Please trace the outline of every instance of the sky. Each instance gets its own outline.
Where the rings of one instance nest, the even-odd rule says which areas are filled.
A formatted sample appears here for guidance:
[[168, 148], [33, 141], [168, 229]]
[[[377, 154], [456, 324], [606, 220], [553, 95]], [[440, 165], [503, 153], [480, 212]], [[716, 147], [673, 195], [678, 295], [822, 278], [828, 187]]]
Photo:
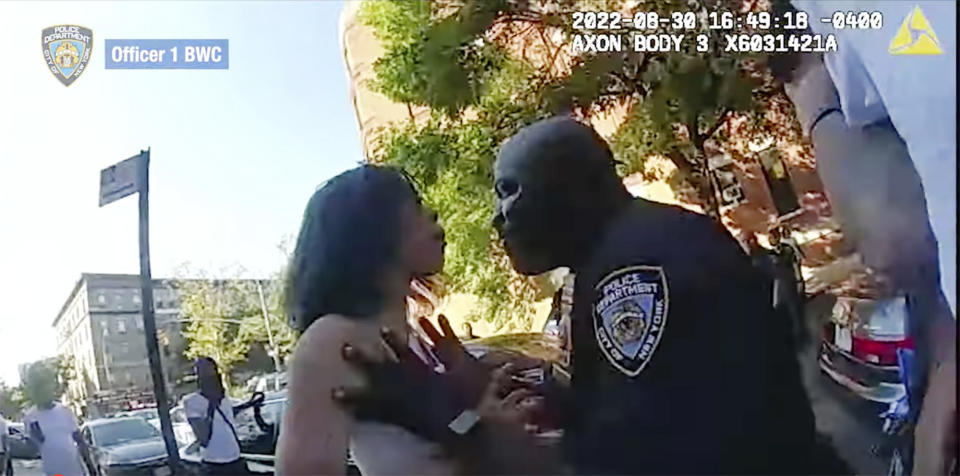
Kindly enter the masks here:
[[[242, 267], [248, 276], [265, 277], [284, 264], [278, 244], [295, 238], [306, 201], [320, 183], [362, 161], [362, 150], [338, 38], [339, 0], [320, 0], [308, 2], [0, 2], [0, 187], [0, 380], [12, 385], [18, 383], [17, 364], [56, 354], [52, 322], [82, 273], [139, 273], [137, 202], [135, 195], [98, 208], [99, 170], [150, 148], [150, 239], [153, 277], [172, 277], [183, 265], [211, 271]], [[105, 70], [104, 39], [229, 39], [229, 70]], [[46, 67], [41, 45], [41, 30], [59, 24], [81, 25], [93, 30], [93, 52], [86, 70], [67, 88]]]

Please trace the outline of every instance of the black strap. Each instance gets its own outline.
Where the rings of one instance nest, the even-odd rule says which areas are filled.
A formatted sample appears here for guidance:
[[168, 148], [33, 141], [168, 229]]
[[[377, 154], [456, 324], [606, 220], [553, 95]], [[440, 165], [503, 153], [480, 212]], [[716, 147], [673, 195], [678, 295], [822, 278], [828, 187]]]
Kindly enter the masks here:
[[[233, 427], [233, 423], [230, 423], [230, 420], [227, 420], [227, 416], [223, 414], [223, 410], [220, 409], [220, 405], [217, 405], [217, 412], [223, 420], [230, 428], [230, 430], [233, 434], [233, 439], [236, 440], [238, 445], [240, 444], [240, 439], [237, 435], [237, 430]], [[213, 422], [210, 422], [210, 434], [213, 435]]]
[[841, 109], [834, 107], [828, 108], [820, 112], [811, 124], [809, 128], [809, 134], [813, 134], [812, 133], [818, 123], [824, 118], [830, 114], [835, 112], [843, 114], [842, 113]]

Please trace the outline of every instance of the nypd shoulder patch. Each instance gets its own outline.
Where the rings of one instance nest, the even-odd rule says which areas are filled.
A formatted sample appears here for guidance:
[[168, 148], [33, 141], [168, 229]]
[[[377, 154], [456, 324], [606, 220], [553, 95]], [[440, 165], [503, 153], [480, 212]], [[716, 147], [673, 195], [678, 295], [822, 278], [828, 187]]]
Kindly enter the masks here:
[[631, 377], [639, 375], [650, 360], [658, 345], [667, 322], [668, 306], [668, 292], [665, 274], [660, 266], [639, 265], [621, 268], [606, 275], [596, 286], [596, 300], [593, 306], [593, 320], [597, 342], [603, 353], [616, 369]]

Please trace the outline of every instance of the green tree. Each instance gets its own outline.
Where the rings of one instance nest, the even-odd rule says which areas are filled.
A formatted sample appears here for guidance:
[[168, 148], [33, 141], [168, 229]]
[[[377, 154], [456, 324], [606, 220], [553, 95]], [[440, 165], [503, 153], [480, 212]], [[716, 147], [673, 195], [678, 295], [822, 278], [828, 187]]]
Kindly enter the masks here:
[[[278, 351], [278, 357], [281, 362], [291, 353], [297, 337], [285, 321], [282, 303], [282, 285], [279, 279], [257, 280], [240, 278], [244, 271], [240, 269], [219, 273], [215, 279], [206, 271], [190, 271], [186, 268], [178, 274], [191, 277], [178, 279], [173, 282], [180, 297], [182, 318], [186, 321], [183, 333], [187, 343], [185, 354], [190, 359], [200, 356], [209, 356], [216, 360], [228, 384], [232, 386], [231, 371], [236, 364], [246, 359], [252, 344], [259, 344], [272, 353], [271, 338]], [[262, 304], [265, 305], [270, 328], [268, 333]], [[262, 289], [263, 303], [259, 300]]]
[[671, 183], [701, 204], [710, 216], [719, 217], [715, 188], [707, 168], [708, 142], [720, 149], [727, 138], [722, 127], [737, 117], [751, 120], [754, 132], [761, 133], [765, 106], [777, 90], [761, 65], [764, 58], [721, 54], [723, 31], [708, 28], [709, 13], [753, 8], [752, 3], [732, 0], [677, 1], [667, 0], [648, 1], [633, 7], [671, 19], [674, 12], [692, 11], [697, 16], [696, 28], [684, 32], [687, 36], [706, 35], [714, 45], [705, 53], [698, 52], [694, 41], [686, 40], [683, 51], [670, 53], [573, 53], [570, 49], [575, 33], [572, 20], [574, 11], [620, 11], [633, 14], [626, 0], [543, 2], [501, 0], [367, 1], [362, 6], [360, 19], [372, 28], [386, 51], [375, 63], [372, 87], [397, 103], [428, 107], [433, 115], [426, 121], [396, 124], [387, 130], [370, 160], [404, 167], [419, 183], [426, 200], [438, 210], [448, 235], [446, 275], [451, 290], [476, 294], [484, 305], [475, 314], [497, 324], [530, 321], [533, 300], [549, 292], [541, 281], [514, 274], [489, 225], [493, 207], [492, 164], [497, 145], [525, 125], [552, 114], [569, 113], [585, 119], [616, 106], [628, 106], [629, 116], [611, 140], [623, 175], [644, 170], [644, 159], [654, 154], [666, 156], [678, 166]]
[[212, 279], [206, 273], [192, 274], [191, 279], [178, 279], [173, 283], [180, 297], [182, 319], [187, 321], [183, 331], [187, 344], [185, 355], [191, 359], [201, 356], [209, 356], [216, 361], [225, 379], [225, 385], [232, 386], [231, 370], [236, 363], [244, 359], [249, 348], [249, 340], [241, 331], [241, 323], [258, 312], [258, 305], [254, 298], [256, 291], [251, 282], [234, 279]]
[[20, 386], [10, 387], [0, 380], [0, 413], [5, 418], [9, 420], [19, 420], [23, 412], [28, 406], [23, 390]]

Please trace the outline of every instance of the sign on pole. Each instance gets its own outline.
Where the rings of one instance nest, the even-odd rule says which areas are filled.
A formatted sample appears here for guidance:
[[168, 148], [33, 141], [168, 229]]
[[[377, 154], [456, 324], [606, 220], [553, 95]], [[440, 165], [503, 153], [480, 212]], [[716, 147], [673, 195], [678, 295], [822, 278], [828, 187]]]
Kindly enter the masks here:
[[149, 252], [149, 170], [150, 152], [149, 148], [137, 155], [105, 169], [101, 171], [100, 207], [137, 192], [139, 196], [139, 229], [141, 296], [142, 315], [144, 326], [145, 342], [162, 434], [168, 454], [169, 473], [176, 473], [179, 466], [179, 453], [170, 418], [165, 381], [162, 371], [158, 347], [154, 314], [152, 281]]
[[144, 164], [145, 152], [137, 155], [102, 170], [100, 176], [99, 207], [103, 206], [130, 195], [140, 190], [140, 171]]

